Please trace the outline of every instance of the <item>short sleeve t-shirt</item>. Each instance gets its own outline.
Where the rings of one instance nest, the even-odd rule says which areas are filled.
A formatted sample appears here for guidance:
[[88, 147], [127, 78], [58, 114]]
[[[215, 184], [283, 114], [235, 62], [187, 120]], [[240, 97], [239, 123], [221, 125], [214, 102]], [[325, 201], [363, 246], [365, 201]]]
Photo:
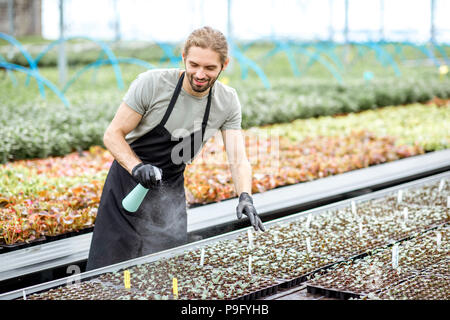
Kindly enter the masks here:
[[[131, 84], [123, 100], [131, 108], [143, 116], [138, 126], [125, 137], [127, 142], [131, 143], [151, 130], [160, 123], [167, 109], [180, 75], [181, 69], [175, 68], [171, 69], [154, 69], [141, 73]], [[235, 89], [216, 81], [212, 88], [211, 107], [203, 144], [219, 130], [241, 129], [241, 106]], [[175, 137], [184, 137], [195, 131], [200, 130], [207, 103], [208, 95], [201, 97], [192, 96], [182, 88], [173, 110], [164, 127]]]

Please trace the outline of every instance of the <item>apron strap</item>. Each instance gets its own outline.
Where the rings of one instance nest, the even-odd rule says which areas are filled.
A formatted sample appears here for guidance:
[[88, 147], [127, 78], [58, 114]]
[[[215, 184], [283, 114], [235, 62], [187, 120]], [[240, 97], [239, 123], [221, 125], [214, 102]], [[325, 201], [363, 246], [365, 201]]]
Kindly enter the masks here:
[[179, 79], [176, 87], [172, 96], [168, 107], [160, 124], [162, 126], [164, 126], [166, 123], [174, 107], [182, 87], [183, 80], [184, 78], [185, 72], [183, 72]]
[[202, 123], [202, 141], [204, 136], [204, 135], [209, 117], [210, 112], [211, 102], [212, 92], [213, 88], [211, 87], [208, 95], [208, 99], [206, 108]]
[[[185, 72], [183, 72], [180, 77], [170, 101], [169, 105], [160, 124], [161, 126], [165, 125], [174, 107], [182, 87], [183, 81], [185, 74]], [[209, 117], [210, 112], [212, 93], [212, 88], [213, 90], [212, 86], [209, 91], [206, 109], [204, 115], [202, 122], [202, 139], [203, 139]]]

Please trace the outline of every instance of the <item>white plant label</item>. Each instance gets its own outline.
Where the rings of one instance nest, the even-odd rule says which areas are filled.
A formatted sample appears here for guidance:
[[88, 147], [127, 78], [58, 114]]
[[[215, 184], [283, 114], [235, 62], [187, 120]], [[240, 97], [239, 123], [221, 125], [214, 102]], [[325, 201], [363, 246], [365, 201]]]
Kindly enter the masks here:
[[355, 216], [357, 214], [355, 201], [351, 201], [351, 206], [352, 212]]
[[443, 189], [445, 184], [445, 180], [443, 179], [441, 179], [438, 190], [439, 193], [442, 192]]
[[307, 251], [309, 255], [311, 252], [311, 247], [310, 240], [309, 236], [307, 239], [306, 237], [306, 241]]
[[310, 214], [307, 216], [306, 225], [307, 230], [311, 229], [310, 228], [311, 221], [312, 219], [312, 215]]
[[252, 232], [250, 229], [247, 231], [248, 235], [249, 248], [250, 250], [253, 249], [253, 237]]
[[440, 250], [441, 244], [441, 240], [442, 236], [440, 232], [438, 232], [436, 238], [437, 246], [438, 250]]
[[363, 230], [362, 222], [363, 221], [359, 220], [359, 237], [362, 238]]
[[23, 296], [23, 300], [27, 300], [25, 291], [23, 288], [22, 292]]
[[394, 244], [392, 248], [392, 267], [395, 269], [399, 268], [398, 267], [398, 244]]
[[399, 205], [402, 201], [403, 194], [403, 190], [399, 190], [398, 193], [397, 198], [397, 202]]
[[248, 262], [248, 273], [251, 274], [252, 274], [252, 257], [250, 254]]
[[404, 221], [407, 222], [408, 218], [408, 208], [404, 208], [403, 211]]
[[447, 199], [447, 208], [450, 208], [450, 196], [448, 196]]
[[200, 265], [201, 266], [205, 265], [204, 264], [204, 259], [205, 251], [203, 247], [201, 250]]
[[404, 220], [401, 222], [401, 226], [403, 230], [406, 230], [407, 229], [407, 225], [405, 221]]

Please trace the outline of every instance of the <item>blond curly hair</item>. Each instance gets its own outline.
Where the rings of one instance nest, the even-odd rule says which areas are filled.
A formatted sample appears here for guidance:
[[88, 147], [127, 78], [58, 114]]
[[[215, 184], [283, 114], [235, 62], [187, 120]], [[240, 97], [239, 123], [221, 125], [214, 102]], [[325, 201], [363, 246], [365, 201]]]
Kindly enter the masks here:
[[196, 46], [205, 49], [210, 49], [218, 53], [220, 57], [220, 60], [223, 66], [228, 57], [228, 44], [226, 38], [223, 33], [208, 26], [203, 27], [195, 30], [190, 34], [185, 42], [183, 50], [184, 55], [187, 56], [189, 50], [192, 46]]

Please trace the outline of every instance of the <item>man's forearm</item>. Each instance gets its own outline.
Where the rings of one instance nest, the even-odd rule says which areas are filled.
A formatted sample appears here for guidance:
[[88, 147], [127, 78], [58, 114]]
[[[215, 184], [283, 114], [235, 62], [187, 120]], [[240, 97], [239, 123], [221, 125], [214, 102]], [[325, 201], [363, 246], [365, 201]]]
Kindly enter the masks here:
[[246, 192], [251, 195], [252, 193], [252, 169], [250, 164], [247, 160], [230, 166], [232, 177], [238, 197], [242, 192]]
[[107, 131], [104, 136], [103, 140], [106, 147], [120, 165], [124, 168], [131, 174], [132, 169], [138, 164], [142, 162], [133, 151], [125, 139], [120, 133]]

